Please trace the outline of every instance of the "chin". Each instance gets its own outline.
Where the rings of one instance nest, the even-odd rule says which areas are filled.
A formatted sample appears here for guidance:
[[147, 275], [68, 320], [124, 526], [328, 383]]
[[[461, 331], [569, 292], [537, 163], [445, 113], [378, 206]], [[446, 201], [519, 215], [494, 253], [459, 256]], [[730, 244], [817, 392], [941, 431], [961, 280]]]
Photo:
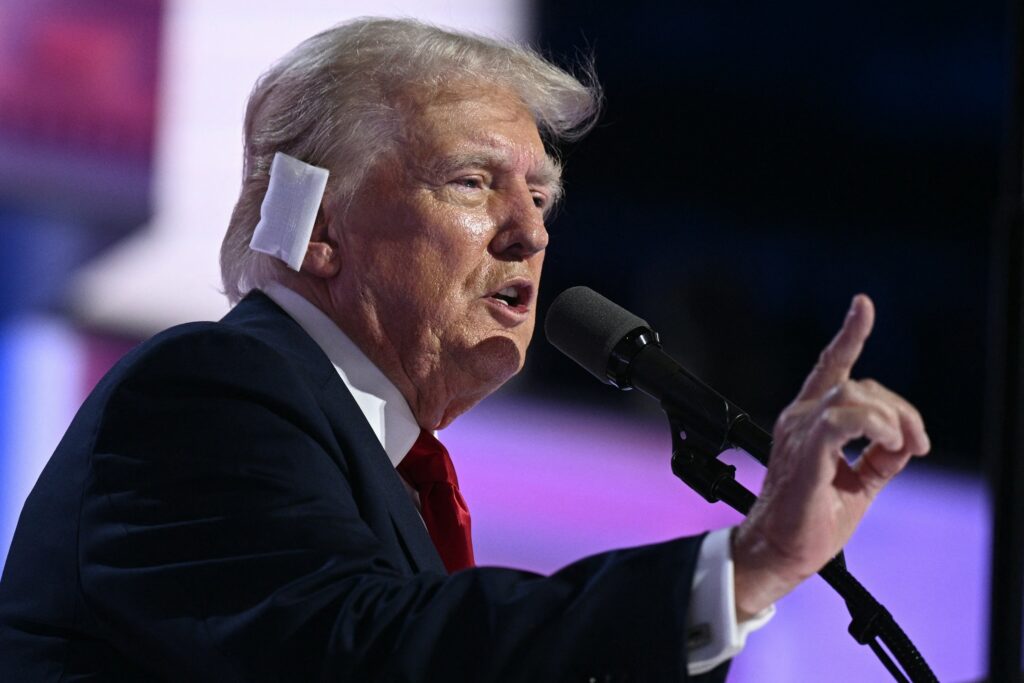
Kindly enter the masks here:
[[463, 369], [484, 387], [486, 386], [485, 395], [494, 391], [520, 371], [525, 361], [525, 346], [511, 338], [500, 336], [488, 338], [473, 346], [468, 355], [469, 357]]
[[442, 429], [447, 426], [457, 417], [470, 409], [499, 388], [520, 371], [525, 360], [524, 350], [515, 340], [505, 337], [491, 337], [473, 346], [462, 356], [455, 371], [458, 377], [457, 385], [462, 389], [455, 392], [455, 397], [448, 406], [445, 413], [436, 429]]

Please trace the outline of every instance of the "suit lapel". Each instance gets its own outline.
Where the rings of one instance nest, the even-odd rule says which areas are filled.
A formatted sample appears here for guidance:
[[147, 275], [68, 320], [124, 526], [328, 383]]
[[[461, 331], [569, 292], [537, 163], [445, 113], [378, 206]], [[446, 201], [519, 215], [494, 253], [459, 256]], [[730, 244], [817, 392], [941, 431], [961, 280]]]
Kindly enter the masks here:
[[[326, 355], [301, 327], [271, 300], [260, 292], [253, 292], [235, 307], [223, 321], [249, 329], [295, 362], [319, 396], [320, 402], [346, 457], [338, 465], [349, 474], [349, 482], [357, 499], [367, 500], [367, 522], [383, 542], [394, 536], [413, 572], [432, 571], [445, 573], [444, 565], [426, 530], [422, 520], [385, 451], [357, 405]], [[387, 513], [383, 516], [375, 513], [382, 507]]]
[[[364, 453], [369, 456], [359, 460], [363, 468], [362, 474], [374, 493], [382, 499], [390, 515], [394, 530], [407, 555], [414, 572], [431, 571], [446, 573], [443, 563], [427, 532], [424, 524], [400, 478], [374, 432], [365, 420], [344, 384], [334, 372], [335, 387], [323, 395], [328, 407], [328, 415], [337, 433], [346, 431], [353, 453]], [[353, 410], [358, 412], [359, 420], [347, 420], [340, 417], [345, 414], [351, 414]]]

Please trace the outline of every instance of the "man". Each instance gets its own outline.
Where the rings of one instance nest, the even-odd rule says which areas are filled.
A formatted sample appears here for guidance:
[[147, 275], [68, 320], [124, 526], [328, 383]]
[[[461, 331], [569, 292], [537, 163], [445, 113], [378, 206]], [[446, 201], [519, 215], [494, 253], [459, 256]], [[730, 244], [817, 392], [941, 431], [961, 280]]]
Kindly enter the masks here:
[[[776, 426], [772, 465], [754, 512], [737, 530], [593, 556], [546, 577], [502, 568], [473, 568], [466, 513], [450, 471], [424, 483], [416, 469], [451, 469], [432, 436], [520, 370], [531, 335], [547, 234], [543, 219], [560, 195], [559, 169], [542, 142], [578, 134], [593, 119], [595, 91], [526, 51], [405, 21], [359, 20], [320, 34], [299, 46], [257, 83], [246, 114], [246, 177], [221, 255], [227, 294], [240, 304], [222, 321], [175, 327], [135, 349], [105, 377], [82, 408], [26, 504], [0, 586], [0, 675], [5, 680], [407, 680], [411, 681], [612, 680], [657, 681], [724, 677], [722, 662], [741, 648], [744, 633], [768, 618], [772, 604], [840, 550], [877, 491], [928, 443], [919, 415], [909, 404], [874, 382], [848, 379], [874, 317], [869, 299], [857, 297], [841, 330]], [[841, 445], [863, 435], [872, 443], [852, 468], [841, 457]], [[330, 170], [325, 189], [314, 166]]]

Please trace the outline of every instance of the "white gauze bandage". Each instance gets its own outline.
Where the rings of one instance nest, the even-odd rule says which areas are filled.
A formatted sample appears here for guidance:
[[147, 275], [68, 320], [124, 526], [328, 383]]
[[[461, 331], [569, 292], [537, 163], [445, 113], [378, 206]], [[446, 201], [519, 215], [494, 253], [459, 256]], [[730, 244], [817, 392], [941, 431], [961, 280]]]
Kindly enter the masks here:
[[285, 262], [292, 270], [299, 271], [307, 251], [316, 216], [323, 197], [329, 173], [326, 169], [314, 166], [277, 151], [272, 162], [268, 188], [261, 206], [261, 216], [249, 245], [253, 250], [276, 257]]

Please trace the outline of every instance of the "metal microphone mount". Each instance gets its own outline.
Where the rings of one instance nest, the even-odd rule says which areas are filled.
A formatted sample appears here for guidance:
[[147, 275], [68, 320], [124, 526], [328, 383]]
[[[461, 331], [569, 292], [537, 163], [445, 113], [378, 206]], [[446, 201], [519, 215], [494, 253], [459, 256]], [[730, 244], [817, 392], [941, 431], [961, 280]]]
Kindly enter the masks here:
[[[772, 445], [771, 435], [750, 419], [748, 415], [705, 385], [697, 378], [662, 354], [659, 336], [652, 330], [642, 327], [629, 332], [612, 350], [607, 371], [608, 380], [622, 391], [637, 388], [646, 393], [662, 397], [661, 406], [668, 418], [672, 437], [672, 472], [708, 502], [723, 502], [746, 516], [758, 498], [735, 479], [735, 468], [717, 459], [725, 449], [739, 448], [767, 467]], [[896, 681], [922, 683], [938, 681], [923, 657], [891, 615], [847, 569], [844, 555], [841, 551], [817, 573], [844, 599], [851, 618], [849, 632], [858, 643], [869, 646]], [[670, 383], [650, 379], [633, 382], [632, 367], [646, 353], [646, 362], [664, 365], [659, 373], [644, 373], [648, 377], [673, 377]], [[688, 386], [699, 386], [699, 391], [685, 391]]]

